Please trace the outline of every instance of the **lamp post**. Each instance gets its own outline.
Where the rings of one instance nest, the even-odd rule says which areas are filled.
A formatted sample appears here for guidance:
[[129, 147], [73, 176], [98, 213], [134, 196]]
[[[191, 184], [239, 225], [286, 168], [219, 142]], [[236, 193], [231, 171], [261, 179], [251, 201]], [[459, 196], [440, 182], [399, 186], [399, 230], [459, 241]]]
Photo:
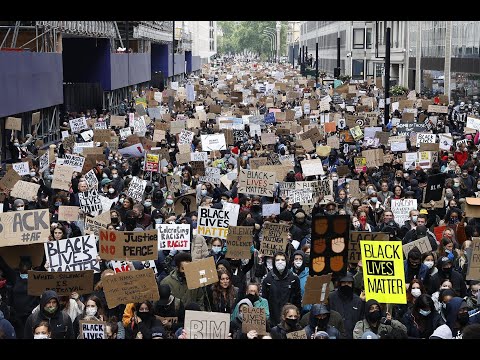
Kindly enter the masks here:
[[275, 32], [271, 29], [270, 28], [266, 28], [265, 30], [264, 28], [264, 33], [273, 36], [274, 40], [274, 43], [276, 46], [277, 42], [277, 36]]
[[274, 41], [273, 36], [270, 34], [264, 33], [264, 35], [266, 35], [270, 41], [270, 54], [269, 58], [273, 58]]
[[279, 62], [280, 58], [280, 46], [281, 38], [280, 34], [281, 28], [281, 23], [280, 21], [276, 21], [277, 40], [276, 45], [277, 45], [276, 54], [276, 59], [277, 63]]

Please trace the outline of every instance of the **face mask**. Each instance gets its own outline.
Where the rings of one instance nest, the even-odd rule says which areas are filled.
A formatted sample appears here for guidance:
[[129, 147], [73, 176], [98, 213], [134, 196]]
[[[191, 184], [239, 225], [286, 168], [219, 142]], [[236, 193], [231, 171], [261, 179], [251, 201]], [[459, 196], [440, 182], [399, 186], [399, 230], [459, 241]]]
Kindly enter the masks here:
[[114, 174], [111, 176], [115, 179], [118, 178], [118, 174]]
[[113, 156], [109, 156], [108, 159], [108, 160], [112, 160], [113, 158]]
[[296, 327], [298, 320], [299, 319], [287, 319], [289, 318], [285, 319], [285, 323], [290, 327], [288, 328], [296, 328]]
[[353, 222], [354, 227], [356, 228], [360, 227], [360, 222], [358, 221], [354, 221], [356, 222]]
[[120, 198], [119, 201], [121, 204], [124, 202], [124, 198]]
[[421, 294], [421, 290], [417, 288], [414, 289], [413, 290], [412, 288], [411, 293], [414, 298], [418, 298]]
[[174, 201], [171, 199], [167, 199], [166, 202], [168, 205], [172, 205]]
[[97, 312], [98, 307], [88, 307], [84, 310], [86, 310], [86, 315], [90, 316], [94, 316]]
[[353, 293], [353, 287], [346, 285], [342, 285], [344, 286], [340, 286], [339, 289], [340, 294], [345, 297], [352, 297]]
[[450, 200], [451, 199], [453, 198], [453, 194], [448, 192], [445, 194], [445, 197]]
[[256, 301], [260, 300], [259, 299], [259, 296], [255, 294], [256, 295], [250, 294], [249, 294], [245, 297], [250, 300], [253, 305]]
[[303, 260], [296, 260], [294, 261], [294, 265], [296, 268], [300, 268], [302, 266], [303, 262]]
[[419, 312], [421, 315], [425, 317], [429, 315], [431, 312], [430, 310], [426, 310], [420, 309]]
[[112, 194], [115, 192], [115, 189], [113, 188], [109, 188], [108, 191], [111, 195]]
[[163, 220], [162, 218], [155, 218], [154, 220], [156, 224], [162, 224]]
[[26, 274], [20, 274], [20, 278], [25, 280], [28, 279], [28, 273]]
[[404, 173], [404, 177], [406, 180], [409, 176], [409, 175], [407, 172], [405, 175]]
[[466, 313], [462, 313], [457, 315], [457, 319], [459, 324], [463, 326], [467, 324], [468, 324], [469, 320], [469, 316], [468, 312]]
[[63, 204], [61, 203], [63, 202], [55, 202], [55, 206], [58, 207]]
[[116, 168], [118, 166], [115, 164], [110, 165], [113, 167], [111, 168]]
[[449, 268], [442, 268], [443, 273], [446, 275], [450, 275], [452, 273], [452, 269], [451, 267]]
[[54, 312], [58, 309], [57, 308], [56, 306], [52, 307], [44, 307], [44, 309], [47, 313], [51, 314], [56, 313]]
[[429, 268], [427, 269], [431, 269], [433, 267], [434, 263], [433, 261], [424, 261], [424, 264]]
[[201, 194], [202, 196], [206, 196], [207, 194], [207, 190], [201, 190]]
[[369, 188], [368, 187], [367, 192], [369, 195], [373, 193], [375, 191], [373, 189]]
[[49, 339], [49, 336], [46, 334], [35, 334], [34, 337], [34, 339]]
[[280, 261], [276, 261], [275, 264], [276, 267], [279, 272], [283, 272], [285, 270], [286, 266], [286, 261], [282, 260], [278, 260]]
[[24, 209], [24, 207], [17, 207], [17, 211], [23, 211]]
[[372, 322], [370, 323], [375, 323], [381, 319], [381, 312], [378, 310], [376, 310], [372, 312], [368, 312], [366, 316], [368, 321]]
[[132, 179], [130, 178], [134, 177], [130, 174], [129, 176], [128, 174], [128, 178]]
[[454, 183], [454, 187], [457, 188], [461, 185], [458, 183]]
[[148, 208], [149, 207], [151, 207], [152, 203], [150, 202], [146, 202], [145, 201], [144, 206]]
[[33, 177], [37, 174], [34, 172], [30, 172], [30, 176]]
[[401, 176], [397, 176], [394, 178], [398, 181], [401, 181], [402, 179], [402, 177]]
[[212, 251], [214, 254], [218, 254], [221, 250], [222, 249], [221, 246], [212, 246]]
[[338, 181], [338, 177], [332, 177], [332, 181]]
[[378, 200], [377, 197], [373, 197], [370, 199], [373, 203], [377, 203]]
[[103, 179], [104, 178], [107, 178], [108, 176], [108, 175], [104, 173], [105, 174], [102, 174]]
[[273, 263], [272, 259], [267, 259], [266, 261], [266, 265], [267, 269], [271, 270], [273, 267]]
[[411, 217], [412, 222], [416, 224], [417, 222], [418, 217], [419, 216], [415, 215]]
[[328, 215], [332, 215], [330, 216], [336, 215], [336, 211], [334, 210], [330, 210], [326, 211], [327, 216]]
[[149, 312], [137, 312], [137, 316], [143, 321], [144, 321], [149, 318]]
[[221, 203], [222, 205], [226, 203], [227, 201], [223, 199], [221, 199]]

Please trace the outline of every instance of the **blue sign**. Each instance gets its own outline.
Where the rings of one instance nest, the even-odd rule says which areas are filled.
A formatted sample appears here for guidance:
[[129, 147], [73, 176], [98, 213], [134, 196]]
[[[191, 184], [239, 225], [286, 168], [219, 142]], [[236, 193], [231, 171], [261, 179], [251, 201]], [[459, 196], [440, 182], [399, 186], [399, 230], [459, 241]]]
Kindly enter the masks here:
[[265, 115], [265, 124], [273, 124], [275, 121], [275, 113], [272, 112]]

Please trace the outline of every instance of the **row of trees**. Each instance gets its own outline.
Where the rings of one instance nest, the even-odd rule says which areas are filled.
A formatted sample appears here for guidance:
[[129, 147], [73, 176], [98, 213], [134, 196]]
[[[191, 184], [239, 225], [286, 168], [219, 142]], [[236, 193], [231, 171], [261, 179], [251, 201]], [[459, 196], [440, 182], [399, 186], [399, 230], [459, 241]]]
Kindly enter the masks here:
[[[271, 54], [271, 41], [267, 35], [265, 35], [264, 30], [268, 29], [272, 31], [276, 34], [276, 21], [219, 21], [218, 24], [224, 35], [218, 39], [217, 49], [219, 54], [238, 53], [242, 53], [246, 50], [254, 53], [264, 58], [268, 58]], [[280, 56], [285, 55], [287, 51], [286, 41], [288, 25], [288, 21], [282, 21], [280, 35]]]

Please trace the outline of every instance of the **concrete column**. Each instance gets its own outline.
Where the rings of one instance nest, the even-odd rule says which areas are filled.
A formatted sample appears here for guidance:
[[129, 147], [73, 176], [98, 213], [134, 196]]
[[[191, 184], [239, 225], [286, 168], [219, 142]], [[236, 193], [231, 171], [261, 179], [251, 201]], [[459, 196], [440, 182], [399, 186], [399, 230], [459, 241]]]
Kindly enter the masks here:
[[450, 86], [451, 74], [450, 76], [451, 70], [451, 62], [452, 28], [452, 21], [448, 21], [446, 22], [445, 45], [445, 52], [444, 75], [444, 94], [448, 96], [450, 102]]
[[418, 94], [421, 90], [421, 38], [421, 21], [417, 21], [417, 29], [416, 50], [416, 73], [415, 86], [415, 90]]

